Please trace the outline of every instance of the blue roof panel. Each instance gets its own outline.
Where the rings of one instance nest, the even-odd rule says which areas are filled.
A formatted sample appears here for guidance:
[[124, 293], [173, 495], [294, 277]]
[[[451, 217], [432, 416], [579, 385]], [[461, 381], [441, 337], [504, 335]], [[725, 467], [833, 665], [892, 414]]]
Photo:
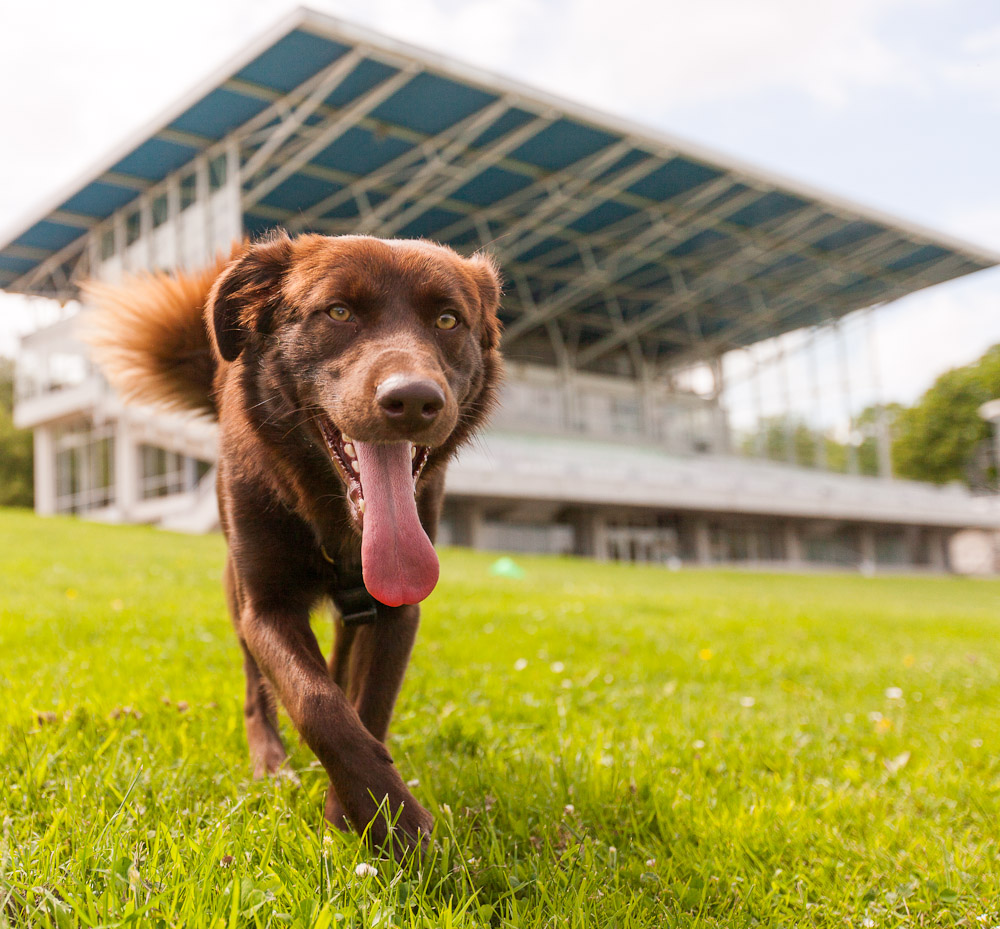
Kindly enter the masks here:
[[334, 62], [347, 52], [348, 46], [298, 29], [278, 40], [274, 45], [237, 73], [237, 78], [285, 92], [292, 90], [311, 76]]
[[326, 99], [325, 103], [331, 106], [338, 107], [346, 106], [362, 94], [396, 74], [399, 70], [381, 62], [368, 59], [364, 59], [349, 73]]
[[530, 185], [532, 181], [530, 177], [495, 166], [491, 166], [470, 180], [451, 195], [454, 199], [480, 206], [486, 206], [511, 195]]
[[887, 230], [873, 223], [862, 221], [854, 221], [846, 224], [815, 242], [814, 247], [825, 252], [851, 246]]
[[329, 146], [313, 158], [313, 162], [328, 168], [345, 171], [358, 176], [374, 171], [413, 148], [413, 145], [398, 138], [381, 134], [376, 134], [362, 127], [353, 127], [341, 135]]
[[170, 128], [201, 135], [213, 140], [221, 139], [227, 133], [263, 111], [269, 105], [267, 101], [222, 88], [217, 87], [170, 124]]
[[570, 228], [582, 233], [593, 233], [607, 226], [621, 221], [636, 214], [638, 210], [634, 207], [626, 206], [615, 201], [606, 201], [570, 224]]
[[514, 107], [506, 110], [471, 143], [471, 147], [480, 148], [519, 128], [535, 119], [535, 115], [517, 107]]
[[199, 151], [195, 147], [153, 137], [145, 142], [116, 164], [111, 170], [122, 174], [135, 176], [150, 180], [159, 180], [191, 160]]
[[756, 280], [779, 276], [783, 273], [803, 265], [808, 260], [799, 254], [790, 254], [782, 257], [773, 262], [755, 274], [752, 278]]
[[16, 274], [22, 274], [32, 269], [38, 262], [28, 259], [0, 253], [0, 271], [12, 272]]
[[27, 230], [11, 244], [53, 251], [58, 251], [82, 235], [85, 230], [75, 226], [71, 226], [49, 220], [42, 220]]
[[945, 249], [936, 245], [925, 245], [915, 250], [909, 254], [890, 263], [887, 267], [893, 271], [904, 271], [945, 257], [950, 253]]
[[726, 240], [726, 235], [714, 229], [706, 229], [699, 232], [670, 250], [670, 254], [676, 257], [683, 257]]
[[542, 168], [557, 170], [564, 168], [618, 141], [618, 136], [563, 118], [549, 125], [512, 152], [511, 157]]
[[783, 217], [807, 206], [806, 201], [798, 197], [779, 191], [770, 191], [752, 203], [743, 207], [727, 217], [727, 221], [746, 228], [753, 228]]
[[415, 218], [398, 232], [398, 236], [402, 238], [433, 237], [435, 232], [462, 219], [464, 215], [435, 206]]
[[598, 177], [598, 181], [608, 179], [644, 161], [649, 161], [650, 168], [659, 161], [648, 152], [638, 149], [632, 149], [603, 171]]
[[97, 218], [105, 218], [138, 196], [138, 190], [100, 181], [92, 181], [58, 208]]
[[551, 251], [557, 248], [568, 244], [566, 240], [560, 237], [554, 236], [549, 236], [526, 251], [519, 255], [520, 260], [530, 262], [541, 258]]
[[265, 205], [296, 212], [307, 208], [338, 191], [342, 188], [334, 182], [301, 174], [294, 174], [270, 192], [261, 202]]
[[663, 202], [702, 185], [721, 176], [721, 170], [678, 157], [672, 159], [661, 167], [655, 170], [629, 187], [630, 192], [657, 202]]
[[497, 99], [497, 95], [427, 72], [421, 72], [373, 111], [372, 115], [387, 122], [422, 133], [435, 134], [476, 112]]

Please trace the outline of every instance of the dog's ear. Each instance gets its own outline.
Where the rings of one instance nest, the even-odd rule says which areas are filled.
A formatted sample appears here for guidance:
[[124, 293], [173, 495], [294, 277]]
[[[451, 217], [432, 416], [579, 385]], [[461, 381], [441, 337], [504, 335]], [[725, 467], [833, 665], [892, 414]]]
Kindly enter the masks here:
[[495, 259], [487, 253], [478, 252], [466, 261], [476, 285], [482, 310], [481, 323], [481, 344], [484, 349], [490, 350], [498, 348], [501, 332], [501, 324], [497, 315], [501, 297], [502, 287], [499, 269]]
[[206, 326], [219, 355], [226, 361], [234, 361], [243, 349], [247, 334], [251, 331], [267, 331], [274, 313], [280, 302], [282, 278], [291, 260], [292, 242], [282, 230], [266, 240], [248, 246], [240, 256], [231, 261], [214, 283], [206, 304]]

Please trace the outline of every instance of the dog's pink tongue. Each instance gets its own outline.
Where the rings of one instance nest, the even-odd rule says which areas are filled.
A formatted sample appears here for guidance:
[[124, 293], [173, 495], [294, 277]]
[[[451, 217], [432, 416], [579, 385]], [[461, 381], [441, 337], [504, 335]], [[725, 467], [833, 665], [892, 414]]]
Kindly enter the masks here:
[[365, 586], [373, 597], [390, 606], [419, 603], [431, 593], [439, 578], [439, 565], [435, 550], [419, 521], [414, 494], [410, 445], [406, 442], [379, 445], [355, 441], [355, 445], [365, 503], [362, 527], [362, 567]]

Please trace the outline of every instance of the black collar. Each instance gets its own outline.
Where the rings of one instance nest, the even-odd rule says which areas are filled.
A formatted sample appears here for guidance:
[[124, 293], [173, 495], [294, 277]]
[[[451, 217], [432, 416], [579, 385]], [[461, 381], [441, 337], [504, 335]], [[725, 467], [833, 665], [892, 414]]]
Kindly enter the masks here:
[[336, 563], [328, 554], [322, 543], [320, 549], [323, 557], [332, 567], [334, 579], [330, 594], [345, 626], [353, 626], [373, 624], [378, 618], [378, 603], [365, 586], [361, 572], [349, 572], [337, 567]]

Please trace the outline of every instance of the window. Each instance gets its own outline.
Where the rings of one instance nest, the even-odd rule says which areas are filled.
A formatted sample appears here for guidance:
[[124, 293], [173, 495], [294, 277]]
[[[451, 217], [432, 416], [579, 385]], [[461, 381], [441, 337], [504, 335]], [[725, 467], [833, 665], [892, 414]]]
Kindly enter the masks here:
[[104, 230], [101, 235], [101, 247], [100, 251], [102, 260], [110, 259], [115, 253], [115, 236], [113, 227]]
[[141, 230], [141, 215], [139, 210], [130, 214], [126, 219], [125, 228], [126, 226], [126, 246], [131, 245], [140, 238]]
[[182, 211], [194, 204], [197, 198], [197, 181], [196, 174], [192, 172], [180, 180], [180, 208]]
[[194, 489], [210, 467], [208, 463], [155, 446], [144, 444], [140, 446], [141, 465], [140, 492], [142, 499], [166, 496]]
[[86, 422], [60, 429], [55, 436], [56, 466], [57, 511], [63, 513], [78, 513], [110, 505], [114, 500], [114, 441], [111, 427], [107, 425], [95, 427]]
[[159, 227], [165, 223], [169, 216], [169, 212], [168, 199], [166, 194], [161, 194], [154, 199], [152, 203], [152, 226], [154, 229]]
[[227, 177], [227, 158], [225, 154], [213, 158], [209, 164], [209, 189], [214, 192], [225, 185]]

